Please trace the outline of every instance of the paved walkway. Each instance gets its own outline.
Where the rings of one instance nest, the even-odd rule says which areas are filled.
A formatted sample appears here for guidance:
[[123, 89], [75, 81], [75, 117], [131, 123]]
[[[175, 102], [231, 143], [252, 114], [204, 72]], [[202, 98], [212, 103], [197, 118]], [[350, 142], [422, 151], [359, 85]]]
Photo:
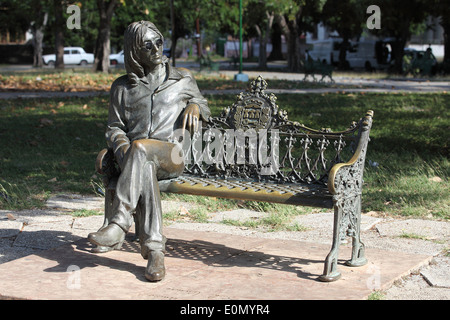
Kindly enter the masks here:
[[[223, 219], [259, 219], [264, 213], [238, 209], [226, 212], [209, 213], [207, 223], [195, 223], [188, 219], [165, 226], [169, 240], [167, 260], [168, 278], [159, 284], [150, 286], [143, 277], [144, 260], [140, 257], [137, 243], [126, 242], [124, 249], [103, 255], [90, 254], [86, 234], [97, 230], [103, 221], [103, 216], [75, 217], [73, 213], [82, 210], [103, 210], [103, 198], [65, 195], [51, 198], [44, 210], [0, 211], [0, 295], [38, 299], [203, 299], [365, 299], [374, 290], [382, 290], [385, 299], [450, 300], [450, 257], [443, 254], [449, 246], [450, 222], [415, 219], [395, 219], [377, 216], [371, 212], [362, 216], [362, 237], [365, 242], [370, 263], [362, 268], [350, 268], [340, 265], [344, 278], [332, 284], [323, 284], [314, 280], [322, 272], [323, 260], [329, 249], [333, 216], [331, 212], [297, 216], [295, 222], [305, 227], [306, 231], [267, 232], [263, 230], [229, 226], [222, 223]], [[68, 268], [81, 266], [83, 279], [89, 278], [89, 285], [83, 287], [85, 291], [67, 290]], [[193, 204], [163, 201], [163, 211], [188, 210]], [[349, 256], [350, 243], [342, 247], [341, 259]], [[112, 285], [111, 279], [115, 279], [114, 285], [122, 289], [97, 290]], [[130, 283], [137, 283], [133, 290], [128, 290]], [[57, 287], [56, 283], [61, 283], [64, 288]]]
[[[361, 92], [392, 93], [429, 93], [450, 92], [450, 81], [431, 81], [423, 79], [368, 79], [348, 77], [334, 77], [335, 83], [338, 87], [301, 89], [270, 89], [270, 83], [268, 91], [278, 94], [332, 93], [342, 92], [351, 93]], [[0, 92], [0, 99], [13, 99], [20, 98], [24, 99], [33, 98], [44, 98], [85, 97], [104, 95], [108, 95], [109, 92], [94, 91], [76, 92], [45, 92], [41, 91], [35, 92], [10, 91]], [[304, 75], [300, 73], [245, 71], [251, 80], [260, 75], [267, 80], [274, 79], [300, 81], [303, 79]], [[202, 90], [203, 94], [239, 94], [243, 89], [233, 89], [231, 90]], [[217, 75], [221, 74], [231, 78], [238, 72], [224, 70], [216, 73], [211, 73], [211, 75]]]

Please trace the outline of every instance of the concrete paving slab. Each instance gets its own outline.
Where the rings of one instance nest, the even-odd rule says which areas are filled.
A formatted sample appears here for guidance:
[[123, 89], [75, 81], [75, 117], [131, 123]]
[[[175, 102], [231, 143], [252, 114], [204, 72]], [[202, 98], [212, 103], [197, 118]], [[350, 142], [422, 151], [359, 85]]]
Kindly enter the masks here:
[[445, 301], [450, 300], [450, 289], [446, 288], [438, 288], [431, 286], [425, 281], [424, 281], [422, 276], [418, 274], [413, 274], [399, 284], [394, 285], [390, 289], [385, 292], [385, 300], [422, 300]]
[[50, 222], [55, 219], [57, 219], [62, 215], [48, 210], [26, 210], [16, 211], [4, 210], [0, 210], [0, 225], [5, 221], [11, 220], [7, 217], [13, 217], [14, 221], [22, 222], [28, 225], [29, 224], [45, 222]]
[[19, 234], [23, 227], [23, 222], [18, 221], [1, 219], [0, 222], [0, 238], [8, 238], [16, 236]]
[[[333, 212], [324, 212], [320, 213], [301, 215], [297, 216], [294, 220], [294, 222], [311, 229], [324, 229], [328, 231], [332, 230], [333, 226], [334, 214]], [[361, 216], [361, 230], [362, 232], [366, 231], [370, 229], [382, 220], [382, 219], [363, 214]]]
[[449, 241], [450, 229], [450, 222], [446, 221], [441, 221], [417, 219], [409, 219], [405, 220], [398, 220], [383, 224], [377, 225], [377, 229], [381, 236], [397, 237], [402, 236], [422, 237], [428, 240]]
[[[166, 261], [167, 278], [157, 283], [149, 283], [144, 276], [146, 261], [139, 255], [139, 245], [134, 242], [125, 242], [123, 249], [101, 254], [90, 253], [91, 245], [84, 239], [8, 262], [0, 265], [0, 296], [25, 299], [183, 299], [187, 300], [228, 299], [294, 300], [301, 299], [364, 299], [375, 289], [384, 289], [390, 286], [395, 280], [429, 262], [431, 257], [424, 255], [416, 255], [372, 249], [366, 250], [369, 262], [366, 266], [355, 268], [346, 267], [339, 260], [339, 268], [343, 276], [338, 282], [323, 283], [316, 280], [323, 270], [323, 261], [329, 250], [329, 245], [289, 240], [252, 238], [212, 232], [185, 230], [167, 227], [164, 232], [168, 238]], [[341, 247], [341, 257], [350, 257], [351, 249], [349, 245]]]
[[0, 264], [2, 264], [12, 260], [19, 259], [25, 256], [32, 255], [30, 254], [35, 254], [36, 252], [41, 251], [40, 249], [36, 249], [24, 247], [13, 247], [13, 244], [14, 240], [10, 238], [2, 238], [4, 239], [0, 239]]
[[49, 208], [67, 209], [74, 210], [100, 210], [98, 211], [104, 210], [104, 198], [100, 197], [80, 195], [78, 194], [62, 194], [64, 195], [59, 195], [52, 197], [47, 200], [46, 205]]
[[87, 230], [91, 231], [93, 230], [97, 230], [103, 225], [104, 219], [104, 215], [96, 215], [92, 216], [84, 217], [79, 217], [75, 219], [74, 219], [72, 227], [74, 229]]
[[66, 243], [72, 242], [80, 238], [72, 233], [73, 217], [65, 215], [61, 215], [63, 216], [57, 217], [50, 222], [44, 223], [38, 223], [27, 225], [22, 230], [15, 239], [13, 245], [15, 247], [24, 247], [38, 249], [48, 249], [56, 247]]
[[208, 216], [208, 221], [215, 222], [221, 222], [225, 220], [235, 220], [241, 222], [250, 221], [253, 219], [259, 219], [264, 217], [268, 215], [267, 213], [263, 212], [257, 212], [252, 210], [244, 209], [238, 209], [234, 210], [225, 211], [209, 213]]
[[446, 288], [450, 289], [450, 257], [445, 256], [441, 257], [435, 257], [432, 264], [426, 268], [422, 269], [420, 273], [424, 278], [430, 286], [440, 288]]
[[[46, 205], [47, 208], [71, 211], [80, 210], [91, 210], [103, 212], [104, 210], [104, 197], [94, 196], [90, 196], [75, 194], [63, 194], [51, 197], [47, 200]], [[167, 200], [162, 200], [162, 206], [163, 212], [176, 211], [183, 210], [182, 208], [189, 210], [197, 206], [196, 205], [188, 202], [173, 201]]]

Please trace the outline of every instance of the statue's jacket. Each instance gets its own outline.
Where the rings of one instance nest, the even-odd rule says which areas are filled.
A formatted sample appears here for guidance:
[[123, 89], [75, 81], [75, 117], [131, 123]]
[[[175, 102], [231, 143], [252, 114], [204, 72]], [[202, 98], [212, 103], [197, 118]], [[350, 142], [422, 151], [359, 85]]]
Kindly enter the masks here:
[[181, 127], [181, 116], [185, 108], [190, 104], [198, 104], [202, 120], [208, 121], [210, 114], [206, 99], [202, 95], [192, 74], [187, 69], [171, 67], [166, 61], [166, 66], [169, 76], [154, 92], [150, 89], [146, 78], [140, 79], [138, 84], [134, 86], [130, 85], [127, 74], [115, 80], [111, 87], [108, 123], [106, 133], [106, 138], [108, 145], [116, 155], [120, 148], [135, 140], [148, 138], [157, 140], [173, 142], [173, 135], [175, 130]]

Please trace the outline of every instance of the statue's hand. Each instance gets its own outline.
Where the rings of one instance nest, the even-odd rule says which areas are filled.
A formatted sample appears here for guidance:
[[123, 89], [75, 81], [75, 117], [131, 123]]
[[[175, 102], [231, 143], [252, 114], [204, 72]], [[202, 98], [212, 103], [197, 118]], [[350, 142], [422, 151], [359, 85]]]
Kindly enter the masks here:
[[122, 171], [123, 169], [126, 161], [127, 155], [127, 151], [129, 150], [130, 146], [130, 144], [126, 144], [121, 147], [116, 151], [115, 156], [117, 162]]
[[196, 104], [189, 104], [186, 108], [183, 114], [183, 124], [182, 129], [187, 129], [192, 135], [192, 133], [197, 131], [198, 130], [200, 114], [200, 109], [198, 105]]

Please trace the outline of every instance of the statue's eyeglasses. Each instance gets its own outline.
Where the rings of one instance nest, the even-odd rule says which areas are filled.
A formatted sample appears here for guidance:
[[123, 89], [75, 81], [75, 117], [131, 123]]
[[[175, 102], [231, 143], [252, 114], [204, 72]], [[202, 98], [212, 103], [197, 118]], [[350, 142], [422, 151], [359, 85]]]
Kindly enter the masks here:
[[155, 47], [159, 48], [160, 47], [164, 44], [163, 43], [162, 39], [157, 39], [154, 44], [151, 40], [149, 40], [145, 41], [144, 48], [145, 48], [150, 51], [151, 50]]

